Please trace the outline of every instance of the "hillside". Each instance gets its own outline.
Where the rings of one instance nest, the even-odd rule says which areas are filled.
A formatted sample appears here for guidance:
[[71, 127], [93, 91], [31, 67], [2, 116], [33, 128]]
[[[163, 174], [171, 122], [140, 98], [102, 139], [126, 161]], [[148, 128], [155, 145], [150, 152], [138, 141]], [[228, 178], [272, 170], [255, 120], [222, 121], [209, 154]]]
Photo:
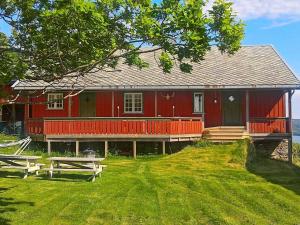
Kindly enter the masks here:
[[294, 135], [299, 135], [300, 137], [300, 119], [294, 119], [293, 122], [293, 129]]
[[[30, 224], [34, 225], [49, 224], [180, 224], [300, 224], [300, 168], [275, 160], [261, 160], [245, 167], [244, 162], [246, 158], [246, 143], [241, 142], [227, 145], [215, 145], [203, 147], [190, 146], [175, 154], [164, 156], [140, 157], [136, 160], [123, 157], [116, 158], [112, 157], [104, 162], [108, 166], [100, 178], [96, 179], [95, 183], [85, 182], [88, 175], [64, 173], [60, 175], [56, 174], [51, 181], [43, 172], [38, 176], [31, 176], [26, 180], [20, 179], [20, 172], [0, 171], [0, 224]], [[33, 153], [27, 150], [27, 154]]]

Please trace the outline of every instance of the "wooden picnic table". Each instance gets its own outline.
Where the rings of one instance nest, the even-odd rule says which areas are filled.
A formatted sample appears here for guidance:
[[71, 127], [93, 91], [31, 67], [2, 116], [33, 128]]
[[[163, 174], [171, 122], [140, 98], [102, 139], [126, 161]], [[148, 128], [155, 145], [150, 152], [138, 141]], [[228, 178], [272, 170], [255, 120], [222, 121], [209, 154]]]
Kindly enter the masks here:
[[102, 169], [107, 166], [99, 164], [106, 158], [89, 158], [69, 157], [52, 157], [47, 159], [51, 161], [50, 168], [48, 169], [50, 177], [51, 179], [53, 176], [53, 172], [57, 171], [59, 173], [62, 171], [71, 171], [88, 172], [92, 172], [93, 174], [89, 179], [93, 180], [91, 182], [95, 181], [96, 175], [101, 175]]
[[16, 169], [23, 170], [24, 172], [24, 177], [22, 178], [26, 179], [29, 173], [35, 172], [37, 176], [39, 171], [43, 165], [38, 163], [37, 160], [41, 158], [40, 156], [35, 156], [15, 155], [0, 155], [0, 167], [6, 169]]

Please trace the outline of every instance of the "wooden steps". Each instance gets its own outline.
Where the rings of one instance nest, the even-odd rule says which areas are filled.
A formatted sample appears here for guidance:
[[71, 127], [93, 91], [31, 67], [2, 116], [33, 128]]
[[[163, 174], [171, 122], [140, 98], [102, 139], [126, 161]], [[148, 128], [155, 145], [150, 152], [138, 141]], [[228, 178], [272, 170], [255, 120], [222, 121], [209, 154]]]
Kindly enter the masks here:
[[203, 138], [204, 138], [212, 142], [223, 143], [229, 142], [233, 142], [239, 140], [246, 139], [244, 138], [249, 138], [249, 133], [246, 132], [245, 127], [241, 126], [221, 126], [223, 127], [218, 127], [206, 128], [203, 133]]

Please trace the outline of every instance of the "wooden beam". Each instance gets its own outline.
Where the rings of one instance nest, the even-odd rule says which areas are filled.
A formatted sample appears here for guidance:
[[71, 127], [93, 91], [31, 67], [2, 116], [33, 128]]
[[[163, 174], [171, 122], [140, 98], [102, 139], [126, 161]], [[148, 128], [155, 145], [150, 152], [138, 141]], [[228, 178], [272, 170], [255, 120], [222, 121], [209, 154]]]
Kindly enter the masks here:
[[133, 141], [133, 156], [135, 160], [136, 158], [136, 154], [137, 146], [137, 142], [135, 141]]
[[114, 95], [114, 91], [112, 91], [112, 117], [114, 117], [114, 108], [115, 100]]
[[157, 106], [157, 91], [155, 91], [155, 100], [154, 98], [155, 102], [155, 117], [159, 116], [158, 115]]
[[293, 130], [292, 129], [292, 93], [290, 90], [288, 93], [288, 107], [289, 123], [289, 128], [288, 132], [292, 134]]
[[250, 132], [250, 126], [249, 111], [249, 92], [250, 91], [246, 90], [246, 128], [247, 132]]
[[164, 140], [162, 143], [162, 154], [165, 155], [167, 153], [165, 151], [166, 143]]
[[79, 155], [80, 145], [79, 141], [76, 141], [76, 148], [75, 153], [77, 157]]
[[288, 140], [288, 162], [292, 164], [293, 162], [293, 152], [292, 148], [294, 147], [292, 145], [293, 141], [292, 143], [292, 138], [291, 136]]
[[51, 141], [48, 140], [47, 143], [47, 145], [48, 155], [52, 154], [51, 153]]
[[72, 98], [70, 95], [68, 98], [68, 117], [71, 117], [72, 115]]
[[105, 141], [105, 158], [109, 157], [108, 156], [108, 141]]
[[288, 125], [289, 123], [289, 128], [288, 132], [290, 133], [290, 138], [288, 140], [288, 159], [289, 163], [293, 163], [292, 150], [293, 141], [292, 136], [293, 138], [292, 120], [292, 95], [293, 95], [292, 91], [289, 91], [288, 94], [288, 107], [289, 113], [288, 111], [289, 117]]

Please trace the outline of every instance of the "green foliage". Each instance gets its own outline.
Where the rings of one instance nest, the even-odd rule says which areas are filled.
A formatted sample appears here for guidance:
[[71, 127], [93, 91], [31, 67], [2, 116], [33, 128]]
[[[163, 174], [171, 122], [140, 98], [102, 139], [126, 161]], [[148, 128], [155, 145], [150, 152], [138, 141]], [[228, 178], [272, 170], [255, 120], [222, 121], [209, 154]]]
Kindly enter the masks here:
[[213, 145], [213, 143], [208, 140], [204, 139], [200, 139], [202, 140], [193, 143], [193, 147], [194, 146], [198, 148], [202, 148], [209, 147]]
[[[25, 72], [26, 78], [50, 81], [59, 79], [71, 73], [75, 76], [82, 75], [95, 69], [102, 70], [108, 67], [115, 68], [118, 63], [123, 63], [140, 68], [147, 67], [147, 62], [142, 61], [141, 54], [147, 52], [162, 51], [159, 62], [164, 72], [170, 72], [176, 61], [183, 72], [191, 72], [192, 68], [190, 61], [198, 62], [202, 60], [212, 44], [217, 45], [221, 51], [232, 54], [238, 50], [244, 34], [243, 23], [234, 15], [231, 4], [221, 0], [216, 0], [210, 12], [205, 14], [206, 0], [190, 0], [186, 1], [174, 0], [164, 0], [159, 3], [154, 3], [150, 0], [137, 1], [133, 0], [72, 0], [68, 1], [54, 0], [30, 0], [26, 1], [14, 0], [5, 0], [0, 2], [0, 17], [12, 27], [13, 33], [8, 37], [2, 34], [0, 41], [1, 52], [6, 45], [5, 55], [1, 55], [0, 61], [1, 81], [5, 82], [13, 77], [23, 77]], [[152, 48], [144, 50], [143, 46], [151, 46]]]

